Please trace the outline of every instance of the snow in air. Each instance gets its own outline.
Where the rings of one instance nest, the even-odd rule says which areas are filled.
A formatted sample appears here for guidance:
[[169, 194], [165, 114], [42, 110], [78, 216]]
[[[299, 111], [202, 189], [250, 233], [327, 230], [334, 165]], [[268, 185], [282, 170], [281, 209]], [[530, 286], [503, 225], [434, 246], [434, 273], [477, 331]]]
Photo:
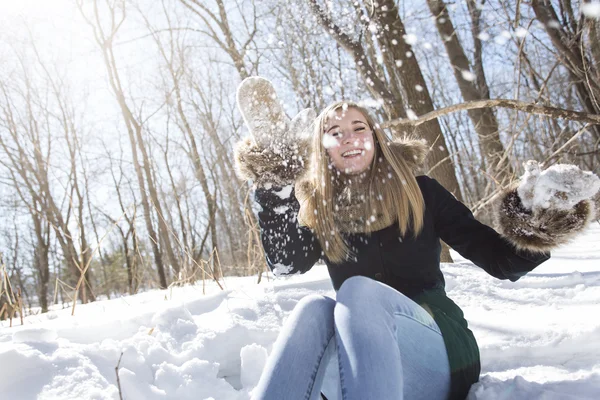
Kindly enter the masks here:
[[418, 118], [417, 114], [411, 109], [407, 109], [406, 112], [408, 119], [413, 120], [417, 120]]
[[326, 132], [323, 136], [322, 141], [324, 148], [328, 149], [329, 148], [333, 148], [339, 146], [339, 143], [336, 138], [335, 138], [331, 135], [327, 133]]
[[461, 70], [461, 74], [463, 79], [467, 81], [473, 81], [476, 79], [475, 74], [474, 75], [471, 71], [465, 70]]
[[527, 36], [528, 32], [528, 30], [522, 27], [518, 27], [515, 31], [515, 35], [520, 38]]
[[414, 34], [405, 34], [407, 35], [403, 35], [403, 38], [406, 43], [407, 44], [412, 46], [412, 45], [416, 44], [418, 39], [416, 35]]
[[588, 3], [585, 3], [581, 4], [581, 11], [586, 17], [591, 18], [600, 19], [600, 2], [592, 2]]
[[583, 171], [576, 166], [565, 164], [556, 164], [542, 171], [540, 165], [534, 161], [530, 161], [525, 164], [525, 171], [518, 189], [519, 195], [525, 207], [531, 209], [546, 208], [550, 207], [564, 210], [568, 210], [581, 201], [590, 198], [600, 190], [600, 178], [591, 172]]

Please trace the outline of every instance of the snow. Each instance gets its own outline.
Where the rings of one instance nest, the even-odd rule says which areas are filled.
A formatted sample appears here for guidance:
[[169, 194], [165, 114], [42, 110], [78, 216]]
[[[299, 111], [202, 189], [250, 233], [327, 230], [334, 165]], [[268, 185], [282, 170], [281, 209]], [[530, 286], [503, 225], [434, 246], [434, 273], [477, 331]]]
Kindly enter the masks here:
[[418, 120], [418, 117], [416, 113], [411, 109], [406, 109], [407, 118], [411, 120]]
[[338, 147], [339, 143], [337, 139], [331, 135], [327, 133], [324, 133], [322, 141], [323, 145], [326, 149]]
[[256, 344], [251, 344], [242, 348], [240, 352], [241, 365], [240, 380], [243, 387], [255, 387], [258, 383], [258, 382], [267, 360], [268, 354], [265, 348]]
[[585, 3], [581, 5], [581, 11], [585, 16], [589, 18], [600, 19], [600, 2], [592, 2], [588, 3]]
[[285, 205], [283, 206], [276, 207], [272, 210], [277, 214], [284, 214], [289, 210], [289, 206]]
[[471, 71], [465, 70], [461, 70], [461, 74], [463, 79], [467, 81], [474, 81], [476, 78], [475, 73], [474, 75]]
[[591, 172], [583, 171], [576, 166], [567, 164], [556, 164], [542, 171], [537, 161], [530, 160], [525, 165], [525, 173], [522, 177], [518, 192], [524, 206], [529, 209], [554, 208], [561, 210], [569, 210], [582, 200], [592, 198], [600, 189], [600, 178]]
[[278, 191], [274, 191], [272, 192], [276, 195], [281, 199], [288, 199], [291, 195], [294, 186], [291, 184], [289, 184], [284, 186]]
[[289, 274], [293, 271], [293, 269], [292, 265], [285, 265], [281, 263], [276, 263], [274, 264], [273, 265], [273, 274], [276, 276], [288, 275]]
[[406, 44], [411, 45], [411, 46], [416, 44], [418, 40], [418, 37], [414, 34], [405, 34], [407, 35], [403, 35], [403, 38], [406, 43]]
[[527, 29], [522, 27], [518, 27], [515, 31], [515, 35], [520, 38], [523, 38], [527, 36], [529, 32], [528, 31]]
[[[310, 293], [335, 297], [325, 266], [319, 264], [306, 274], [274, 279], [264, 276], [260, 285], [255, 277], [225, 277], [223, 292], [213, 282], [205, 282], [206, 294], [202, 294], [202, 284], [154, 291], [78, 306], [73, 317], [70, 308], [56, 309], [50, 313], [25, 317], [24, 327], [16, 320], [12, 328], [3, 320], [0, 330], [0, 383], [3, 399], [119, 399], [115, 369], [120, 358], [119, 377], [123, 399], [208, 399], [245, 400], [249, 398], [283, 322], [299, 300]], [[519, 400], [597, 399], [600, 388], [600, 275], [600, 223], [594, 222], [591, 228], [572, 243], [554, 252], [551, 259], [515, 283], [495, 279], [454, 253], [455, 263], [442, 265], [449, 296], [461, 306], [481, 347], [482, 379], [471, 389], [470, 400], [504, 399]]]

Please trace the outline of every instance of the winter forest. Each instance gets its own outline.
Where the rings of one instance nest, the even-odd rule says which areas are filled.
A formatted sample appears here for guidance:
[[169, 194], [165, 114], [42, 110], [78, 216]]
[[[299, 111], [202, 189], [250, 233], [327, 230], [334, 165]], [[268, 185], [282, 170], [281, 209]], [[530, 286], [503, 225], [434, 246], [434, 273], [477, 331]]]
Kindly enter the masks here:
[[[484, 221], [490, 223], [490, 206], [496, 195], [523, 174], [523, 163], [531, 158], [547, 166], [565, 162], [600, 175], [600, 2], [587, 0], [471, 0], [457, 1], [435, 0], [54, 0], [0, 0], [0, 292], [1, 319], [17, 314], [11, 325], [20, 325], [19, 316], [40, 315], [56, 307], [77, 314], [76, 306], [159, 289], [220, 288], [226, 278], [252, 276], [254, 282], [273, 278], [265, 263], [250, 185], [236, 177], [232, 145], [249, 133], [236, 106], [236, 88], [245, 77], [259, 75], [272, 80], [289, 116], [309, 106], [318, 111], [334, 100], [353, 100], [371, 109], [390, 135], [415, 135], [426, 139], [432, 148], [425, 169]], [[445, 250], [445, 261], [452, 262], [454, 255]]]

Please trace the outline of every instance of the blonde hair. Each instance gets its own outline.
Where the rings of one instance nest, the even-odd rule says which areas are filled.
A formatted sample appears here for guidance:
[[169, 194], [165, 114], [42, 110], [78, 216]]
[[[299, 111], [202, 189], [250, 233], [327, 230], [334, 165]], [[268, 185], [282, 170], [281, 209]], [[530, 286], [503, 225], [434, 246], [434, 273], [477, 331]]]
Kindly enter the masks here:
[[353, 102], [339, 101], [327, 106], [316, 119], [313, 135], [311, 170], [306, 178], [314, 190], [306, 199], [302, 199], [298, 219], [315, 233], [325, 255], [332, 263], [341, 263], [354, 255], [335, 222], [334, 196], [336, 195], [333, 183], [336, 178], [331, 171], [338, 171], [330, 164], [330, 160], [322, 141], [329, 116], [341, 109], [353, 108], [362, 113], [374, 135], [375, 154], [366, 181], [368, 185], [364, 207], [365, 232], [369, 232], [369, 218], [375, 210], [383, 215], [385, 220], [397, 220], [401, 234], [405, 236], [410, 227], [414, 236], [419, 234], [423, 226], [424, 202], [422, 194], [408, 163], [391, 149], [389, 139], [367, 110]]

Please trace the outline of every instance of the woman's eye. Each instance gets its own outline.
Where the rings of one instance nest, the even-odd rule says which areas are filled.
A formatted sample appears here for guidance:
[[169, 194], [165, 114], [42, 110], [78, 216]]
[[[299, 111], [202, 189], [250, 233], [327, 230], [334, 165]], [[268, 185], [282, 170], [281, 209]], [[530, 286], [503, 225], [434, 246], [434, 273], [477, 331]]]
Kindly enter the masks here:
[[364, 127], [360, 127], [356, 129], [355, 128], [355, 132], [361, 132], [365, 131], [365, 128]]
[[333, 132], [331, 134], [332, 137], [336, 138], [341, 136], [342, 135], [341, 132], [337, 131]]

